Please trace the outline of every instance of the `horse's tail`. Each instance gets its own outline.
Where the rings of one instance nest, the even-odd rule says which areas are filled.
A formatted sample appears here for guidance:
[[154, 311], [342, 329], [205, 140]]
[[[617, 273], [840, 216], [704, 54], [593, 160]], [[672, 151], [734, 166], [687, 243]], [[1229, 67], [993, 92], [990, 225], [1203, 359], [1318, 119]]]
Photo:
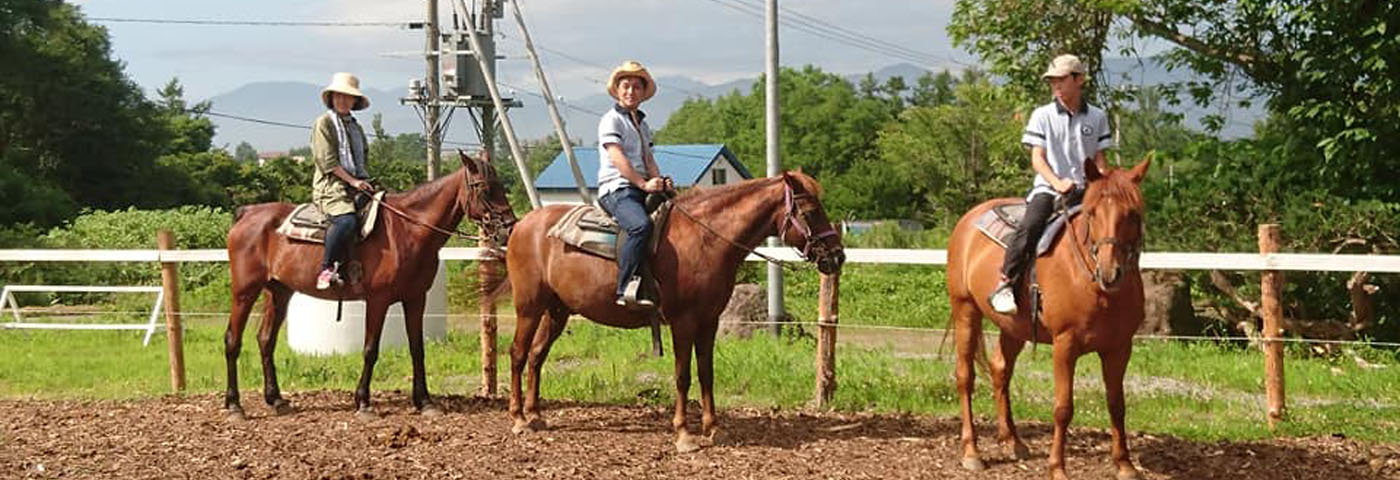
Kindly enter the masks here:
[[[985, 347], [985, 333], [976, 339], [975, 349], [977, 354], [975, 359], [990, 385], [991, 380], [990, 364]], [[949, 319], [944, 330], [939, 343], [938, 353], [941, 354], [948, 343], [949, 333], [953, 331], [955, 327], [954, 322], [954, 317], [949, 314]]]
[[483, 303], [493, 303], [497, 300], [511, 293], [511, 285], [503, 257], [503, 251], [496, 249], [487, 251], [487, 256], [503, 258], [494, 258], [495, 267], [490, 269], [488, 274], [484, 276], [469, 276], [469, 285], [469, 291], [476, 291], [482, 296], [478, 299]]

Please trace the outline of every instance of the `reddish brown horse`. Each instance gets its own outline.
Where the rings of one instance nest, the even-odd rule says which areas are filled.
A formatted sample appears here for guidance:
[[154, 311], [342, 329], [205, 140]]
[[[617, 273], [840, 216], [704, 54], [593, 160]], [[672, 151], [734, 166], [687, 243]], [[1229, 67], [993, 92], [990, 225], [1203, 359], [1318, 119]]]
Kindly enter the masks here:
[[1014, 318], [994, 313], [986, 299], [998, 282], [1004, 250], [981, 233], [973, 223], [992, 206], [1025, 201], [1014, 198], [992, 200], [977, 206], [960, 219], [949, 242], [947, 277], [957, 349], [956, 372], [962, 415], [962, 466], [975, 471], [984, 468], [976, 447], [971, 405], [974, 357], [982, 348], [982, 316], [989, 316], [999, 328], [999, 348], [991, 355], [990, 370], [999, 422], [998, 438], [1010, 455], [1025, 459], [1030, 453], [1017, 434], [1012, 420], [1008, 394], [1016, 358], [1027, 340], [1052, 344], [1055, 394], [1053, 443], [1049, 455], [1051, 478], [1065, 478], [1064, 450], [1067, 429], [1073, 415], [1073, 375], [1078, 356], [1095, 351], [1100, 357], [1112, 429], [1112, 457], [1117, 466], [1119, 478], [1138, 478], [1130, 458], [1124, 433], [1123, 377], [1130, 357], [1133, 336], [1144, 318], [1143, 290], [1137, 262], [1142, 240], [1144, 204], [1138, 187], [1150, 164], [1147, 159], [1128, 171], [1116, 169], [1100, 172], [1091, 159], [1085, 166], [1088, 182], [1081, 213], [1073, 218], [1051, 252], [1035, 262], [1042, 291], [1043, 324], [1032, 328], [1025, 287], [1018, 294], [1018, 313]]
[[[751, 180], [728, 186], [693, 190], [675, 198], [669, 224], [655, 233], [663, 237], [650, 264], [660, 288], [658, 307], [672, 334], [676, 385], [675, 411], [672, 424], [677, 436], [676, 447], [683, 452], [699, 448], [699, 442], [684, 427], [692, 350], [697, 360], [703, 412], [702, 433], [712, 438], [715, 428], [713, 393], [713, 351], [718, 319], [732, 292], [738, 268], [753, 247], [766, 237], [780, 235], [786, 244], [801, 249], [806, 260], [815, 262], [820, 272], [837, 272], [845, 258], [839, 236], [832, 228], [819, 201], [819, 183], [801, 172], [787, 172], [780, 176]], [[581, 252], [545, 234], [569, 209], [565, 206], [551, 206], [528, 213], [513, 232], [506, 261], [518, 320], [511, 352], [511, 396], [509, 410], [516, 434], [545, 428], [539, 407], [540, 371], [552, 344], [562, 332], [570, 314], [577, 313], [606, 326], [637, 329], [651, 325], [648, 313], [628, 310], [614, 304], [617, 271], [616, 262]], [[522, 376], [529, 362], [528, 392], [522, 400]]]
[[291, 411], [290, 403], [280, 395], [273, 358], [278, 331], [285, 319], [287, 306], [293, 291], [329, 300], [345, 299], [366, 300], [363, 369], [355, 395], [358, 416], [374, 418], [369, 388], [386, 311], [394, 302], [402, 302], [413, 367], [413, 403], [422, 414], [441, 414], [429, 397], [424, 374], [422, 324], [426, 295], [437, 271], [439, 250], [465, 215], [480, 225], [484, 235], [494, 236], [502, 245], [516, 219], [490, 161], [460, 155], [464, 168], [405, 193], [387, 195], [374, 232], [355, 246], [355, 257], [363, 264], [363, 279], [357, 284], [317, 291], [314, 287], [323, 245], [292, 240], [274, 231], [295, 206], [287, 203], [257, 204], [238, 209], [227, 239], [231, 275], [232, 305], [225, 341], [228, 387], [225, 402], [230, 420], [244, 419], [239, 396], [237, 365], [246, 320], [259, 295], [266, 291], [264, 315], [258, 333], [264, 379], [264, 399], [280, 415]]

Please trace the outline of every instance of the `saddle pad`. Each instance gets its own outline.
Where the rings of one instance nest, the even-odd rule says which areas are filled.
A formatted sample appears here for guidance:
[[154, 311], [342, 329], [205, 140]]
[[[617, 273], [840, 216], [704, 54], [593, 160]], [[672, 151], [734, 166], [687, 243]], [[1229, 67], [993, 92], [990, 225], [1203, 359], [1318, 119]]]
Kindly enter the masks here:
[[[977, 218], [975, 225], [980, 231], [1003, 249], [1007, 248], [1026, 210], [1026, 204], [1022, 202], [994, 206]], [[1048, 220], [1046, 228], [1037, 245], [1036, 256], [1044, 255], [1053, 247], [1055, 240], [1063, 229], [1066, 222], [1066, 217], [1058, 212], [1054, 212]], [[1069, 218], [1075, 216], [1081, 209], [1081, 205], [1075, 205], [1069, 208]]]
[[[621, 232], [615, 220], [600, 208], [589, 205], [580, 205], [569, 210], [546, 232], [546, 236], [558, 239], [564, 243], [594, 255], [615, 260], [620, 246], [626, 239], [626, 232]], [[648, 253], [654, 253], [661, 237], [656, 233], [662, 231], [669, 217], [670, 203], [666, 201], [650, 215], [653, 222], [653, 234], [648, 243]]]
[[[310, 203], [298, 204], [277, 229], [278, 233], [293, 239], [317, 243], [324, 243], [325, 232], [328, 225], [328, 217], [314, 204]], [[374, 200], [361, 209], [357, 213], [360, 230], [358, 239], [367, 238], [373, 231], [375, 227], [380, 204], [386, 192], [381, 191], [375, 193]]]

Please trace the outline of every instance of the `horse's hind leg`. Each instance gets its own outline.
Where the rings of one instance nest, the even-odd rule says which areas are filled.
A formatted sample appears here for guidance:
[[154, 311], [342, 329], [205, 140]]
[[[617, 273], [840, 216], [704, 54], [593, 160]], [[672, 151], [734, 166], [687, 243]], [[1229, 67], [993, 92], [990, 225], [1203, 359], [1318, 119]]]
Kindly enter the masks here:
[[1132, 463], [1127, 445], [1124, 421], [1125, 409], [1123, 380], [1128, 362], [1131, 355], [1131, 344], [1129, 343], [1119, 352], [1100, 352], [1100, 357], [1106, 394], [1106, 398], [1112, 426], [1112, 440], [1111, 455], [1118, 469], [1117, 478], [1123, 480], [1139, 478], [1139, 473]]
[[511, 362], [511, 387], [509, 405], [509, 415], [513, 421], [512, 432], [519, 434], [529, 431], [529, 425], [524, 416], [523, 409], [523, 402], [522, 379], [527, 362], [532, 341], [541, 322], [541, 318], [544, 314], [541, 309], [520, 298], [516, 298], [516, 327], [510, 352]]
[[525, 398], [524, 409], [528, 427], [532, 430], [543, 430], [547, 425], [540, 412], [540, 404], [539, 395], [542, 369], [552, 345], [562, 333], [567, 323], [569, 312], [559, 307], [554, 307], [544, 316], [544, 320], [534, 335], [528, 360], [528, 387]]
[[678, 452], [684, 453], [692, 452], [700, 448], [698, 441], [686, 428], [686, 407], [690, 382], [690, 366], [696, 334], [696, 324], [691, 318], [673, 318], [672, 327], [674, 363], [675, 367], [674, 376], [676, 393], [674, 414], [672, 424], [676, 437], [675, 445]]
[[999, 347], [990, 360], [990, 366], [993, 388], [999, 423], [998, 440], [1009, 455], [1018, 460], [1029, 458], [1029, 450], [1017, 433], [1011, 410], [1009, 396], [1010, 384], [1017, 358], [1025, 345], [1025, 341], [1002, 332], [999, 336]]
[[409, 345], [413, 372], [412, 400], [415, 407], [423, 416], [437, 416], [442, 414], [442, 410], [432, 402], [427, 387], [424, 360], [423, 316], [426, 304], [426, 291], [423, 295], [411, 296], [402, 300], [406, 333]]
[[257, 285], [250, 285], [240, 286], [236, 281], [236, 276], [231, 298], [231, 309], [227, 328], [224, 336], [227, 380], [227, 388], [225, 400], [225, 405], [228, 419], [232, 421], [241, 421], [245, 419], [244, 413], [240, 403], [238, 371], [238, 359], [242, 345], [242, 337], [247, 320], [261, 290]]
[[1054, 421], [1053, 438], [1048, 460], [1051, 480], [1068, 479], [1065, 469], [1064, 451], [1068, 438], [1068, 427], [1074, 415], [1073, 386], [1077, 358], [1081, 354], [1076, 348], [1071, 337], [1066, 334], [1055, 338], [1053, 345], [1053, 369], [1055, 393], [1055, 400], [1053, 413]]
[[264, 395], [266, 403], [273, 408], [277, 415], [283, 415], [292, 412], [291, 404], [281, 396], [274, 358], [278, 334], [287, 314], [287, 308], [292, 292], [285, 287], [274, 283], [268, 286], [263, 316], [258, 333], [258, 337], [264, 380]]
[[377, 419], [378, 415], [373, 409], [370, 398], [370, 384], [379, 352], [380, 340], [389, 302], [388, 299], [372, 297], [366, 300], [365, 315], [365, 335], [363, 349], [363, 364], [362, 373], [357, 385], [355, 396], [357, 411], [356, 416], [363, 420], [370, 420]]
[[960, 408], [962, 421], [960, 438], [963, 449], [961, 464], [966, 469], [976, 471], [985, 469], [976, 446], [976, 434], [973, 422], [972, 399], [975, 377], [974, 362], [982, 341], [982, 317], [970, 300], [954, 299], [952, 307], [952, 319], [956, 349], [955, 360], [956, 382], [960, 400]]

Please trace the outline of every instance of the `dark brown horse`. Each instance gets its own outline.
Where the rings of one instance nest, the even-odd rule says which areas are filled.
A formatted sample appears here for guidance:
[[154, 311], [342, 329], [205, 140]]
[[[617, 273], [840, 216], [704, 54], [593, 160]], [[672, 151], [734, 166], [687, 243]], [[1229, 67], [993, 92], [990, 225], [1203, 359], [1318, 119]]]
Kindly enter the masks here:
[[[819, 184], [802, 172], [787, 172], [780, 176], [751, 180], [728, 186], [693, 190], [675, 198], [669, 224], [655, 233], [662, 236], [654, 256], [649, 261], [660, 288], [658, 306], [672, 333], [676, 388], [673, 423], [678, 451], [693, 451], [700, 445], [685, 427], [685, 408], [689, 388], [692, 350], [697, 360], [703, 412], [702, 433], [712, 438], [715, 428], [713, 393], [713, 351], [718, 319], [732, 292], [738, 268], [753, 247], [766, 237], [780, 235], [786, 244], [801, 249], [806, 260], [815, 261], [820, 272], [837, 272], [845, 258], [839, 236], [832, 228], [819, 201]], [[506, 261], [518, 320], [511, 352], [511, 396], [509, 410], [516, 434], [546, 427], [539, 410], [540, 370], [551, 347], [564, 328], [570, 314], [577, 313], [602, 324], [626, 329], [651, 326], [649, 314], [625, 309], [614, 304], [617, 272], [616, 262], [585, 253], [547, 236], [545, 232], [571, 208], [566, 206], [551, 206], [526, 214], [513, 232]], [[522, 376], [529, 362], [528, 392], [522, 400]]]
[[363, 369], [355, 395], [359, 416], [372, 419], [376, 415], [370, 404], [370, 381], [376, 360], [386, 311], [394, 302], [402, 302], [413, 368], [412, 402], [421, 413], [431, 415], [442, 413], [429, 398], [424, 371], [422, 319], [426, 297], [438, 267], [438, 252], [465, 215], [480, 225], [484, 235], [496, 237], [502, 246], [516, 220], [490, 161], [461, 155], [464, 168], [405, 193], [386, 195], [376, 229], [354, 247], [355, 258], [363, 264], [363, 279], [357, 284], [317, 291], [314, 287], [324, 246], [290, 239], [274, 231], [295, 206], [287, 203], [266, 203], [239, 208], [227, 239], [232, 291], [232, 306], [225, 341], [228, 387], [225, 403], [230, 420], [244, 419], [239, 396], [237, 365], [246, 320], [259, 295], [265, 291], [265, 308], [258, 334], [264, 380], [264, 399], [280, 415], [291, 411], [290, 403], [280, 395], [273, 358], [278, 332], [286, 316], [288, 303], [293, 291], [328, 300], [349, 299], [366, 301]]
[[1052, 479], [1066, 478], [1064, 456], [1067, 429], [1073, 415], [1073, 376], [1078, 356], [1095, 351], [1100, 357], [1112, 429], [1112, 454], [1120, 479], [1137, 478], [1138, 473], [1130, 459], [1124, 429], [1123, 377], [1131, 354], [1133, 336], [1144, 318], [1143, 288], [1137, 264], [1143, 236], [1144, 204], [1138, 187], [1151, 163], [1149, 158], [1130, 170], [1111, 169], [1102, 173], [1091, 160], [1084, 165], [1088, 182], [1081, 213], [1073, 218], [1050, 252], [1035, 262], [1042, 293], [1043, 324], [1032, 327], [1026, 288], [1018, 292], [1018, 313], [1014, 318], [995, 313], [987, 303], [988, 296], [998, 283], [1004, 250], [977, 230], [975, 220], [993, 206], [1025, 201], [1017, 198], [991, 200], [976, 207], [960, 218], [948, 245], [947, 281], [957, 348], [956, 373], [961, 402], [963, 466], [974, 471], [985, 468], [977, 451], [972, 419], [973, 362], [982, 347], [982, 317], [990, 317], [1000, 329], [999, 344], [989, 362], [999, 423], [998, 439], [1009, 454], [1025, 459], [1030, 453], [1017, 434], [1012, 420], [1008, 393], [1016, 358], [1027, 340], [1052, 344], [1055, 394], [1053, 441], [1048, 459]]

